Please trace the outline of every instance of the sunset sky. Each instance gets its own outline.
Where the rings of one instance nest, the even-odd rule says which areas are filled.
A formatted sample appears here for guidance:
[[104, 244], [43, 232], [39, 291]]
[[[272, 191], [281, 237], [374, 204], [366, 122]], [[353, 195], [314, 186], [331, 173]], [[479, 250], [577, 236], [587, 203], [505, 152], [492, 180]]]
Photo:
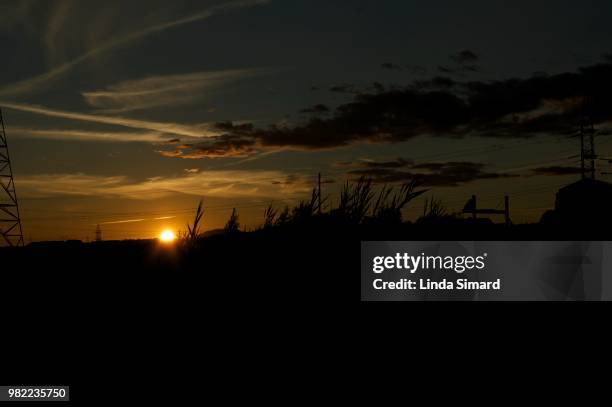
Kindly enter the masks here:
[[[578, 178], [575, 170], [580, 141], [574, 135], [583, 94], [595, 97], [594, 119], [600, 132], [597, 147], [601, 156], [612, 156], [608, 127], [612, 119], [612, 3], [608, 1], [476, 1], [252, 0], [222, 1], [192, 0], [5, 0], [0, 3], [0, 37], [3, 48], [0, 94], [22, 212], [25, 240], [92, 239], [98, 223], [107, 239], [154, 237], [163, 229], [181, 230], [202, 198], [205, 204], [204, 228], [221, 228], [235, 206], [247, 228], [262, 224], [265, 205], [285, 206], [309, 195], [319, 171], [324, 174], [325, 192], [333, 196], [345, 180], [367, 175], [380, 184], [417, 179], [452, 211], [461, 209], [471, 195], [477, 194], [482, 205], [500, 209], [504, 194], [510, 195], [514, 222], [537, 221], [545, 210], [554, 206], [555, 191]], [[405, 215], [412, 220], [423, 211], [423, 200], [415, 201]]]

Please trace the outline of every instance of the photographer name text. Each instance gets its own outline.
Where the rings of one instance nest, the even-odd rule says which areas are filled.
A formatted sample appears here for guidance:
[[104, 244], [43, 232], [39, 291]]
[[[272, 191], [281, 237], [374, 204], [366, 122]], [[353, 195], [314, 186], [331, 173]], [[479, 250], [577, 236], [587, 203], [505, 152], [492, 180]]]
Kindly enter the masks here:
[[[372, 271], [378, 278], [373, 279], [373, 289], [379, 290], [501, 290], [501, 278], [494, 281], [486, 281], [463, 278], [465, 273], [478, 273], [486, 270], [487, 252], [480, 256], [428, 256], [424, 254], [413, 256], [406, 253], [398, 253], [394, 256], [378, 256], [373, 258], [372, 265]], [[398, 273], [408, 273], [411, 277], [418, 272], [445, 272], [452, 273], [453, 277], [439, 279], [427, 278], [397, 278]], [[391, 272], [397, 276], [391, 281], [386, 281], [381, 274]]]

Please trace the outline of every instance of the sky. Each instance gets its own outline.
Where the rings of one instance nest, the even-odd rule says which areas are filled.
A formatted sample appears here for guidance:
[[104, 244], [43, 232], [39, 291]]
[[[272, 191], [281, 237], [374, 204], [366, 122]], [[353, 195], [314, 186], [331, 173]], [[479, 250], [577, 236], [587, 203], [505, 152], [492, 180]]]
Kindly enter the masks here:
[[[439, 198], [451, 212], [460, 210], [474, 193], [483, 205], [499, 209], [509, 194], [514, 222], [536, 222], [545, 210], [553, 207], [557, 189], [578, 179], [579, 140], [574, 136], [586, 93], [593, 99], [592, 116], [598, 130], [597, 146], [600, 156], [610, 156], [608, 138], [612, 112], [606, 112], [612, 88], [612, 26], [606, 21], [612, 10], [610, 1], [479, 1], [247, 0], [129, 0], [1, 0], [0, 5], [0, 39], [4, 48], [0, 93], [26, 241], [93, 238], [98, 223], [107, 239], [155, 237], [164, 229], [183, 230], [200, 199], [204, 199], [206, 231], [222, 227], [234, 207], [238, 208], [243, 226], [252, 229], [263, 222], [264, 207], [290, 205], [309, 196], [319, 172], [323, 174], [325, 192], [333, 198], [345, 181], [368, 175], [379, 185], [417, 180], [430, 192], [408, 206], [405, 217], [413, 220], [422, 213], [425, 198]], [[600, 172], [608, 170], [602, 160]]]

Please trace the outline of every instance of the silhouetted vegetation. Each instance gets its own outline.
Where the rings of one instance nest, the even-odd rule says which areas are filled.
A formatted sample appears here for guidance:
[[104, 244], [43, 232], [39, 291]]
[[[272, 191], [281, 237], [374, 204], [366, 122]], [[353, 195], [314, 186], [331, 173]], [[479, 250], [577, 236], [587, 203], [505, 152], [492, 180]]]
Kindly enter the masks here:
[[427, 190], [421, 190], [417, 191], [417, 184], [416, 180], [401, 186], [396, 193], [395, 188], [391, 187], [385, 185], [380, 192], [377, 200], [372, 210], [373, 218], [384, 223], [398, 223], [402, 222], [402, 216], [401, 212], [404, 207], [413, 200], [429, 191]]
[[192, 225], [187, 225], [187, 231], [179, 233], [179, 238], [184, 244], [191, 245], [195, 244], [201, 235], [200, 229], [200, 225], [202, 218], [204, 214], [203, 206], [203, 202], [201, 199], [196, 211]]
[[264, 213], [264, 226], [262, 226], [266, 229], [270, 228], [274, 226], [277, 218], [278, 212], [278, 211], [274, 209], [272, 205], [271, 205], [266, 208], [266, 209]]
[[442, 201], [433, 197], [431, 199], [427, 199], [425, 203], [425, 208], [423, 218], [428, 219], [439, 218], [443, 217], [448, 216], [447, 210]]
[[[372, 181], [362, 178], [354, 182], [346, 182], [333, 205], [315, 190], [310, 197], [294, 206], [275, 207], [270, 204], [263, 212], [263, 221], [260, 227], [248, 232], [241, 228], [238, 211], [234, 208], [224, 230], [202, 233], [205, 205], [200, 201], [191, 222], [183, 233], [177, 245], [162, 244], [154, 240], [111, 242], [84, 244], [80, 242], [55, 242], [34, 244], [22, 249], [0, 249], [0, 253], [8, 264], [17, 265], [11, 270], [35, 270], [42, 272], [53, 265], [74, 278], [92, 279], [91, 284], [100, 284], [100, 276], [111, 274], [113, 278], [103, 279], [109, 284], [131, 285], [127, 292], [140, 290], [143, 281], [149, 281], [155, 273], [182, 272], [197, 282], [194, 287], [230, 286], [246, 297], [258, 295], [248, 289], [264, 282], [281, 294], [293, 298], [296, 290], [306, 296], [322, 287], [313, 276], [322, 272], [332, 288], [334, 283], [346, 284], [342, 271], [359, 269], [360, 242], [371, 240], [417, 240], [421, 241], [458, 240], [606, 240], [609, 224], [598, 218], [598, 224], [567, 222], [564, 212], [550, 214], [547, 222], [518, 225], [509, 225], [486, 218], [478, 218], [451, 213], [441, 200], [434, 197], [425, 200], [423, 214], [417, 221], [403, 220], [402, 212], [428, 191], [411, 182], [400, 186], [376, 186]], [[292, 289], [287, 291], [283, 282], [293, 277]], [[330, 289], [330, 298], [335, 298], [339, 291]], [[320, 202], [327, 202], [323, 210], [319, 210]], [[166, 278], [156, 280], [163, 285]], [[214, 295], [205, 290], [205, 296]]]
[[225, 226], [224, 231], [229, 234], [234, 234], [239, 232], [240, 230], [240, 226], [238, 213], [236, 209], [234, 208], [231, 215], [229, 220], [228, 221]]
[[[347, 181], [340, 194], [338, 206], [326, 212], [322, 210], [328, 201], [327, 197], [319, 196], [319, 189], [313, 189], [310, 200], [301, 201], [292, 209], [287, 206], [281, 211], [270, 205], [264, 210], [263, 230], [269, 230], [276, 227], [295, 225], [305, 225], [315, 222], [330, 222], [335, 224], [360, 225], [365, 223], [396, 224], [402, 224], [402, 210], [412, 201], [427, 192], [429, 190], [418, 190], [417, 182], [412, 182], [396, 187], [385, 185], [377, 192], [374, 187], [372, 180], [361, 177], [357, 182]], [[229, 234], [238, 232], [240, 228], [238, 211], [234, 209], [223, 231]], [[198, 223], [201, 216], [201, 202], [196, 213], [194, 225]], [[193, 227], [188, 227], [187, 236], [194, 240]]]

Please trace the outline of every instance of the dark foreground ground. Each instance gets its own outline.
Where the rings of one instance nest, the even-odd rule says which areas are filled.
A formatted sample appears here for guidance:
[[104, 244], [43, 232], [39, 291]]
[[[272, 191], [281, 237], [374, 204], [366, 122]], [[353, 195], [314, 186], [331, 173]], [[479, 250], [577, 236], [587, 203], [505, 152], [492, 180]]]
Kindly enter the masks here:
[[190, 301], [225, 303], [252, 302], [259, 304], [311, 301], [337, 303], [359, 301], [360, 246], [362, 241], [380, 240], [606, 240], [611, 234], [607, 228], [583, 227], [545, 227], [538, 224], [507, 227], [486, 222], [463, 221], [454, 225], [433, 223], [425, 225], [402, 224], [391, 227], [314, 224], [275, 228], [248, 233], [224, 234], [203, 238], [193, 245], [166, 245], [154, 240], [105, 242], [96, 243], [64, 242], [37, 243], [24, 248], [0, 249], [1, 281], [5, 296], [18, 297], [17, 301], [32, 304], [48, 301], [46, 306], [77, 303], [101, 310], [141, 304], [143, 300], [161, 305], [166, 301]]
[[[203, 238], [193, 247], [167, 246], [155, 241], [131, 241], [94, 243], [64, 242], [37, 244], [17, 249], [0, 249], [0, 303], [4, 324], [5, 353], [2, 364], [17, 384], [21, 376], [31, 383], [33, 374], [40, 378], [37, 383], [69, 383], [75, 388], [74, 397], [81, 400], [113, 400], [97, 392], [100, 381], [129, 383], [134, 379], [131, 367], [139, 370], [138, 380], [143, 380], [142, 369], [154, 371], [163, 363], [183, 361], [198, 370], [212, 369], [212, 374], [234, 376], [235, 357], [249, 361], [249, 375], [258, 375], [260, 368], [269, 363], [268, 349], [296, 348], [302, 362], [343, 359], [346, 365], [359, 363], [364, 353], [349, 347], [362, 337], [374, 347], [378, 330], [403, 327], [409, 331], [388, 346], [390, 350], [424, 332], [411, 330], [416, 321], [428, 315], [422, 307], [412, 307], [401, 312], [385, 307], [363, 313], [356, 309], [360, 301], [360, 245], [362, 240], [606, 240], [607, 228], [545, 228], [540, 225], [504, 226], [481, 222], [454, 225], [399, 225], [395, 227], [307, 225]], [[454, 307], [427, 321], [446, 331], [451, 329], [453, 321], [466, 322], [465, 309], [458, 311]], [[312, 351], [323, 344], [336, 348], [322, 360], [322, 353]], [[222, 362], [211, 367], [214, 358], [221, 358]], [[490, 324], [490, 315], [481, 319]]]

